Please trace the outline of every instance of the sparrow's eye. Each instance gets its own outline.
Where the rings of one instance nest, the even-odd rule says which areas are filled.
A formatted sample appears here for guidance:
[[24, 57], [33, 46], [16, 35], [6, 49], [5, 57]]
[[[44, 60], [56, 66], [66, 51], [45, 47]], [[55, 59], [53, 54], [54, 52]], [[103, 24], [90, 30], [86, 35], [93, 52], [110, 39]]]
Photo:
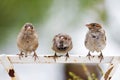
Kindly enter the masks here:
[[25, 25], [25, 29], [27, 29], [27, 27], [29, 26]]
[[64, 37], [65, 40], [67, 40], [67, 37]]
[[32, 30], [33, 28], [33, 26], [29, 26], [31, 27]]

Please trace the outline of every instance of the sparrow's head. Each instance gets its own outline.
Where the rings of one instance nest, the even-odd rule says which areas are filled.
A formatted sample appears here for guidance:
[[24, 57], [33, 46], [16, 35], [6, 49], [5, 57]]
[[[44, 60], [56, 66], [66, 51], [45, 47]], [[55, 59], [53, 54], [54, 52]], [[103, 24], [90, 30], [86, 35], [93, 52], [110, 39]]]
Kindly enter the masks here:
[[60, 33], [61, 34], [56, 35], [53, 40], [55, 45], [56, 45], [57, 49], [61, 50], [65, 50], [69, 48], [72, 42], [71, 37], [69, 35]]
[[24, 31], [26, 33], [30, 34], [34, 32], [34, 26], [30, 23], [25, 23], [22, 29], [22, 31]]
[[86, 25], [90, 31], [91, 30], [96, 31], [102, 28], [102, 26], [100, 24], [96, 23], [89, 23], [91, 24], [86, 24]]

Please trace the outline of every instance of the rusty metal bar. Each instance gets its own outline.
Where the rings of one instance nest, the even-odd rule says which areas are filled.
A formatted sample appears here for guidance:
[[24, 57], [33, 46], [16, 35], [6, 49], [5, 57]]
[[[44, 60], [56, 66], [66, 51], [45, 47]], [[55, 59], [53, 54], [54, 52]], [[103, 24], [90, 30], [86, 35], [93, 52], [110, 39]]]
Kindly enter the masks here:
[[113, 59], [110, 64], [108, 68], [107, 69], [107, 70], [103, 75], [101, 79], [102, 80], [111, 80], [112, 78], [112, 77], [119, 66], [118, 64], [120, 59], [119, 57], [117, 57]]
[[102, 80], [109, 80], [113, 77], [112, 76], [117, 68], [118, 68], [118, 63], [120, 63], [120, 56], [104, 56], [104, 59], [101, 61], [100, 62], [99, 56], [96, 55], [91, 57], [89, 60], [89, 58], [85, 56], [72, 55], [68, 56], [70, 57], [66, 59], [66, 57], [65, 56], [57, 57], [56, 58], [52, 55], [38, 55], [38, 57], [35, 61], [34, 59], [30, 54], [28, 57], [24, 57], [20, 59], [18, 55], [6, 55], [2, 54], [4, 55], [0, 55], [0, 62], [8, 73], [8, 74], [11, 78], [11, 80], [19, 80], [19, 79], [14, 69], [13, 64], [37, 64], [48, 63], [46, 64], [51, 63], [91, 63], [89, 64], [95, 63], [99, 64], [100, 63], [104, 64], [105, 63], [109, 63], [110, 65], [108, 68], [108, 69], [103, 75], [101, 79]]
[[[38, 55], [38, 57], [35, 61], [34, 59], [30, 54], [28, 57], [24, 57], [20, 59], [18, 55], [6, 55], [9, 60], [10, 60], [12, 64], [30, 64], [37, 63], [35, 64], [47, 63], [112, 63], [113, 61], [111, 60], [115, 59], [119, 59], [118, 63], [120, 63], [120, 56], [104, 56], [104, 59], [100, 62], [100, 58], [99, 60], [98, 56], [94, 56], [89, 59], [91, 60], [87, 59], [89, 58], [85, 56], [71, 55], [69, 57], [68, 59], [67, 57], [67, 61], [65, 56], [57, 57], [55, 61], [54, 58], [54, 56], [50, 55]], [[2, 56], [3, 55], [0, 55], [0, 59]]]
[[11, 79], [12, 80], [19, 80], [19, 79], [17, 75], [11, 62], [9, 59], [9, 57], [5, 55], [1, 55], [0, 57], [0, 61], [3, 66], [7, 72], [9, 76]]

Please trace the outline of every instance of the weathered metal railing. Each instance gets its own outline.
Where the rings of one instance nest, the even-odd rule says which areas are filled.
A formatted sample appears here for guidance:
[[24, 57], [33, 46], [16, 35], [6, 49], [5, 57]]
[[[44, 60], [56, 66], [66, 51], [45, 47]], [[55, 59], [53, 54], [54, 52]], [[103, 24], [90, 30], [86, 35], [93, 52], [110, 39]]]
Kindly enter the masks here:
[[104, 58], [100, 63], [100, 58], [99, 60], [98, 56], [95, 56], [91, 57], [90, 61], [88, 58], [88, 57], [85, 56], [71, 55], [70, 56], [66, 61], [66, 57], [62, 56], [64, 57], [57, 57], [55, 61], [54, 58], [55, 57], [48, 55], [38, 55], [38, 59], [34, 60], [34, 58], [32, 56], [24, 57], [20, 59], [19, 60], [19, 56], [17, 55], [8, 55], [2, 54], [4, 55], [0, 55], [0, 62], [8, 73], [9, 77], [10, 75], [11, 80], [19, 80], [19, 78], [14, 69], [13, 63], [14, 64], [31, 64], [35, 63], [33, 64], [49, 63], [49, 64], [52, 63], [94, 63], [99, 64], [99, 63], [103, 64], [108, 63], [109, 65], [108, 69], [107, 70], [103, 75], [101, 79], [102, 80], [108, 80], [112, 79], [112, 77], [115, 71], [118, 67], [118, 65], [120, 62], [120, 56], [104, 56]]

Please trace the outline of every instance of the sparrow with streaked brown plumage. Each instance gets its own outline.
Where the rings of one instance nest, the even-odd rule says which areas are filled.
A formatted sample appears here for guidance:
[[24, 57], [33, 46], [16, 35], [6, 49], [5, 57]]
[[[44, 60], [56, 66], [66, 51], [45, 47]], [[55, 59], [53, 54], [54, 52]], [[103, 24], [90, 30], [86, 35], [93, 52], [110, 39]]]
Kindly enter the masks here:
[[86, 26], [87, 26], [89, 30], [86, 35], [85, 44], [86, 48], [89, 50], [88, 55], [87, 55], [90, 60], [91, 55], [90, 52], [95, 52], [93, 51], [100, 52], [100, 55], [98, 56], [100, 59], [100, 63], [103, 58], [102, 50], [105, 48], [106, 44], [106, 37], [105, 32], [101, 25], [97, 23], [89, 23], [91, 24], [86, 24]]
[[66, 61], [69, 56], [68, 52], [72, 49], [73, 45], [72, 44], [72, 40], [70, 36], [66, 34], [61, 33], [57, 35], [55, 35], [55, 37], [53, 39], [53, 47], [51, 48], [55, 51], [54, 58], [56, 62], [56, 58], [59, 54], [61, 56], [65, 55], [66, 57]]
[[22, 56], [23, 57], [24, 54], [26, 58], [27, 56], [27, 55], [33, 52], [34, 52], [33, 56], [35, 61], [37, 57], [38, 59], [38, 57], [35, 51], [37, 49], [38, 45], [38, 36], [35, 30], [33, 25], [30, 23], [25, 23], [25, 24], [22, 28], [19, 34], [18, 33], [17, 41], [17, 45], [20, 51], [20, 53], [19, 55], [18, 53], [20, 60]]

